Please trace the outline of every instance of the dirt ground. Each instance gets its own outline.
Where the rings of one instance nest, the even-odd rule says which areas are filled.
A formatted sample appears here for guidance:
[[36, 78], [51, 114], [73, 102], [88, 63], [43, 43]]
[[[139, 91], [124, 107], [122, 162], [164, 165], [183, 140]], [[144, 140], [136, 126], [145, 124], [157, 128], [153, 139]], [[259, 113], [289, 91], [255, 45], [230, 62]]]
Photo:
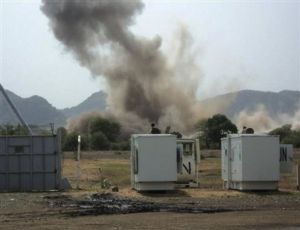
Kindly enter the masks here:
[[[213, 229], [300, 229], [300, 192], [296, 190], [295, 173], [283, 175], [279, 184], [279, 191], [273, 192], [251, 192], [227, 191], [222, 188], [219, 151], [204, 152], [205, 157], [200, 164], [200, 187], [191, 189], [180, 189], [174, 192], [162, 193], [138, 193], [130, 188], [129, 174], [130, 170], [128, 154], [123, 152], [113, 153], [84, 153], [80, 165], [81, 171], [80, 190], [75, 189], [65, 192], [30, 193], [0, 193], [0, 229], [86, 229]], [[87, 202], [91, 202], [93, 194], [107, 194], [116, 197], [131, 199], [140, 203], [162, 207], [145, 212], [128, 213], [124, 210], [124, 214], [107, 214], [101, 211], [100, 206], [86, 206]], [[76, 184], [76, 167], [77, 163], [73, 158], [73, 154], [66, 153], [63, 163], [63, 174], [70, 182], [73, 188]], [[110, 191], [113, 186], [118, 186], [119, 192]], [[116, 211], [117, 205], [108, 206]], [[169, 209], [164, 207], [177, 207], [174, 209]], [[300, 151], [298, 149], [296, 154], [300, 155]]]

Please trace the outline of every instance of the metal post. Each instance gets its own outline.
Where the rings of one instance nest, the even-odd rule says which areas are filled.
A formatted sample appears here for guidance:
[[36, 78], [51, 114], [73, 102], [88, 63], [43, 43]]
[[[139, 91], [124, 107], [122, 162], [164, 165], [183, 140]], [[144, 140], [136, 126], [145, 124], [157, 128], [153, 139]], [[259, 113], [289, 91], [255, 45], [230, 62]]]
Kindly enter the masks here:
[[228, 151], [227, 153], [228, 157], [227, 162], [228, 160], [227, 177], [227, 189], [230, 189], [231, 179], [231, 139], [230, 134], [227, 134], [228, 145], [227, 147]]
[[54, 123], [49, 123], [51, 131], [51, 134], [54, 135]]
[[297, 190], [300, 190], [300, 165], [299, 162], [296, 166], [296, 174], [297, 186]]
[[0, 83], [0, 90], [8, 103], [13, 111], [16, 115], [22, 124], [22, 125], [26, 127], [27, 130], [32, 137], [33, 133], [31, 129], [22, 117], [21, 115], [15, 106], [6, 93], [4, 89]]
[[200, 141], [199, 139], [195, 139], [196, 151], [195, 155], [196, 157], [196, 178], [197, 186], [199, 186], [199, 169], [198, 165], [200, 162], [201, 158], [200, 145]]
[[91, 121], [90, 119], [88, 122], [88, 138], [87, 136], [88, 142], [88, 150], [91, 151], [91, 138], [90, 131], [91, 133], [90, 129], [90, 125]]
[[80, 160], [81, 144], [81, 137], [82, 136], [78, 135], [78, 141], [77, 156], [77, 168], [76, 166], [77, 170], [76, 175], [77, 175], [76, 177], [77, 179], [76, 188], [79, 189], [80, 177]]
[[56, 175], [56, 184], [58, 189], [64, 189], [62, 184], [62, 180], [61, 179], [63, 174], [62, 159], [63, 156], [61, 147], [62, 143], [61, 144], [62, 138], [62, 133], [61, 129], [58, 129], [56, 138], [55, 141], [56, 139], [57, 156], [55, 157], [56, 159], [56, 169], [58, 169], [58, 171]]

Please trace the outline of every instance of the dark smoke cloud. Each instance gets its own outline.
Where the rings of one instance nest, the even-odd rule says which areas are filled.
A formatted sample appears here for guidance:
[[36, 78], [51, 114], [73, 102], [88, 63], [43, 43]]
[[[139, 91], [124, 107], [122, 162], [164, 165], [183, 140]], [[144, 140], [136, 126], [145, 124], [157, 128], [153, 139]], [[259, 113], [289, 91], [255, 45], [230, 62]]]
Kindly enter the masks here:
[[89, 69], [92, 75], [105, 77], [108, 87], [109, 105], [114, 114], [124, 121], [137, 122], [144, 124], [150, 122], [156, 122], [162, 125], [169, 125], [182, 130], [186, 130], [191, 127], [196, 118], [197, 111], [196, 94], [199, 72], [195, 60], [195, 53], [191, 51], [192, 38], [184, 26], [177, 33], [172, 52], [167, 57], [161, 50], [161, 37], [150, 39], [141, 38], [130, 32], [130, 26], [134, 24], [135, 16], [143, 11], [144, 4], [137, 0], [124, 1], [118, 0], [61, 0], [57, 1], [51, 0], [43, 0], [42, 10], [49, 19], [51, 27], [56, 37], [75, 57], [81, 65]]

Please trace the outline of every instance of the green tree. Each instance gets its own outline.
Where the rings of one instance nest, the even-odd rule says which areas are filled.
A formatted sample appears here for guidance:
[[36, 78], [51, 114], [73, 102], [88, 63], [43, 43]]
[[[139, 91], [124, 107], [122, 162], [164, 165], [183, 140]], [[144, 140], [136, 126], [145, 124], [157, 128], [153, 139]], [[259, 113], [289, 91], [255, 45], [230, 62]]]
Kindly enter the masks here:
[[29, 134], [27, 129], [23, 126], [22, 127], [19, 123], [14, 129], [15, 129], [15, 135], [28, 135]]
[[195, 126], [199, 133], [200, 143], [201, 147], [208, 148], [219, 148], [220, 146], [220, 139], [225, 136], [225, 132], [236, 133], [238, 132], [236, 125], [231, 122], [225, 115], [221, 114], [217, 114], [207, 119], [203, 119], [198, 122], [197, 122]]
[[292, 130], [291, 134], [283, 139], [282, 143], [285, 144], [293, 144], [294, 148], [300, 148], [300, 130]]
[[120, 131], [121, 127], [119, 123], [110, 119], [107, 119], [100, 117], [93, 119], [90, 124], [90, 132], [92, 135], [92, 137], [94, 133], [101, 132], [105, 135], [110, 142], [115, 142], [117, 141], [119, 136], [120, 136]]
[[209, 140], [213, 143], [217, 143], [218, 145], [219, 148], [220, 146], [220, 139], [225, 136], [225, 132], [236, 133], [237, 133], [238, 130], [235, 124], [232, 123], [225, 115], [221, 114], [217, 114], [213, 116], [214, 117], [208, 119], [207, 122], [207, 132], [208, 140]]
[[280, 136], [280, 140], [281, 142], [286, 138], [290, 136], [291, 136], [292, 133], [291, 126], [290, 124], [287, 124], [275, 129], [268, 133], [271, 135], [278, 135]]
[[220, 148], [220, 139], [225, 136], [225, 132], [236, 133], [238, 132], [236, 125], [231, 122], [225, 115], [221, 114], [217, 114], [212, 117], [202, 121], [198, 125], [200, 128], [202, 137], [204, 140], [205, 144], [207, 148], [216, 147]]
[[0, 135], [27, 135], [29, 134], [27, 129], [23, 126], [22, 127], [19, 123], [18, 125], [4, 124], [6, 125], [1, 125], [0, 128]]
[[[63, 147], [63, 151], [76, 151], [78, 147], [78, 133], [73, 132], [68, 134], [67, 133]], [[86, 150], [87, 146], [87, 139], [85, 135], [81, 136], [81, 150]]]
[[291, 125], [287, 124], [275, 129], [268, 133], [271, 135], [279, 135], [280, 137], [280, 142], [284, 144], [292, 144], [295, 148], [299, 148], [300, 146], [300, 129], [296, 130], [292, 130], [292, 129]]
[[93, 150], [109, 150], [110, 148], [110, 143], [107, 137], [100, 131], [97, 132], [92, 134], [91, 141], [91, 146]]

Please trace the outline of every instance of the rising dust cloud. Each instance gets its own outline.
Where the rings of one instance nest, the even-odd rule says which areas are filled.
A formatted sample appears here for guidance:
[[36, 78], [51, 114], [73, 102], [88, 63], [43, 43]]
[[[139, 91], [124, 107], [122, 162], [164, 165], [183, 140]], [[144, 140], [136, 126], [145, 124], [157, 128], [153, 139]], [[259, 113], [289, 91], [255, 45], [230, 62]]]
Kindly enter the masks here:
[[[255, 131], [260, 132], [268, 132], [283, 125], [287, 124], [291, 124], [291, 129], [296, 130], [300, 129], [300, 101], [299, 103], [298, 110], [292, 115], [281, 113], [276, 114], [276, 116], [272, 117], [268, 112], [266, 108], [262, 104], [258, 104], [254, 110], [252, 111], [244, 110], [237, 114], [233, 120], [237, 126], [237, 127], [241, 127], [245, 126], [254, 128]], [[288, 123], [285, 121], [289, 121]]]
[[135, 17], [142, 12], [144, 6], [142, 2], [135, 0], [128, 1], [104, 0], [99, 1], [91, 0], [82, 1], [78, 0], [43, 0], [42, 10], [49, 19], [51, 28], [56, 38], [62, 43], [67, 50], [71, 52], [81, 65], [87, 68], [95, 78], [100, 76], [105, 78], [108, 86], [108, 103], [113, 114], [119, 118], [123, 125], [128, 126], [134, 125], [136, 129], [148, 129], [150, 122], [158, 123], [162, 128], [170, 125], [174, 128], [185, 132], [192, 127], [195, 122], [195, 118], [199, 118], [199, 109], [197, 105], [196, 94], [199, 76], [199, 70], [195, 61], [195, 55], [191, 48], [193, 43], [192, 38], [186, 27], [182, 26], [176, 34], [173, 52], [167, 55], [162, 52], [161, 47], [162, 40], [159, 36], [149, 39], [139, 37], [130, 31], [130, 26], [134, 24]]
[[[87, 68], [93, 77], [104, 77], [107, 83], [108, 103], [110, 111], [128, 133], [139, 132], [146, 132], [149, 128], [149, 122], [155, 122], [163, 129], [170, 125], [173, 129], [187, 133], [193, 131], [193, 126], [197, 120], [221, 111], [232, 101], [222, 102], [207, 106], [203, 110], [196, 98], [197, 87], [202, 76], [196, 63], [197, 54], [193, 45], [193, 39], [186, 26], [181, 26], [174, 36], [174, 43], [170, 52], [164, 54], [161, 48], [162, 40], [159, 36], [149, 39], [140, 37], [131, 32], [130, 28], [135, 22], [135, 17], [142, 12], [144, 5], [140, 0], [125, 1], [117, 0], [103, 0], [99, 1], [93, 0], [43, 0], [42, 11], [48, 17], [50, 26], [55, 36], [83, 67]], [[295, 118], [286, 117], [282, 114], [277, 120], [271, 119], [263, 107], [258, 106], [256, 112], [242, 111], [234, 119], [239, 129], [245, 125], [253, 128], [257, 131], [266, 131], [284, 124], [286, 120], [293, 120], [293, 127], [299, 127], [299, 113], [295, 114]], [[70, 126], [76, 127], [76, 118]], [[85, 116], [95, 116], [91, 114]]]

